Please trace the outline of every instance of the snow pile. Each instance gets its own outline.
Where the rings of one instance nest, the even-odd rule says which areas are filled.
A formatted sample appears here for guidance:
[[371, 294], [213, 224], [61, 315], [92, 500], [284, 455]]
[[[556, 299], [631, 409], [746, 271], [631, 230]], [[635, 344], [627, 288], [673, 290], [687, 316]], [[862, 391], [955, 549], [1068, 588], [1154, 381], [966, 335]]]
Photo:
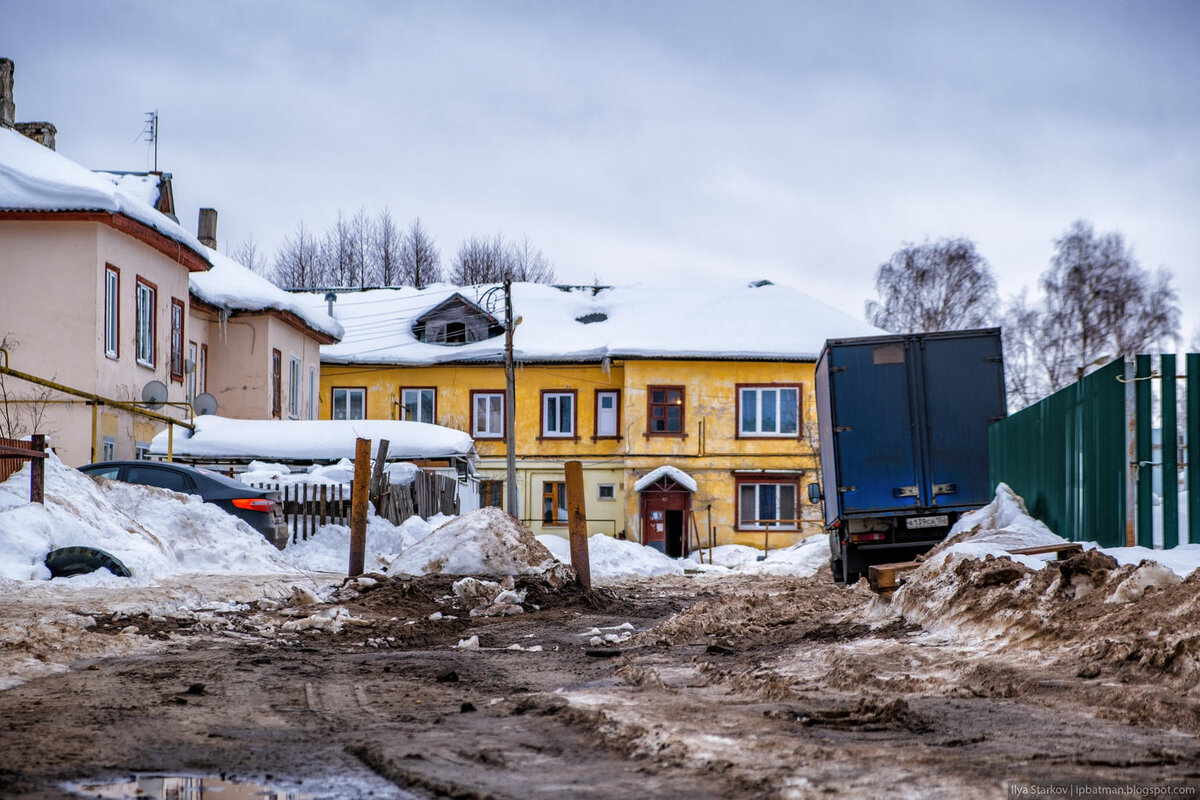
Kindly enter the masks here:
[[729, 569], [735, 569], [756, 561], [762, 554], [762, 549], [745, 545], [729, 544], [708, 548], [703, 548], [693, 551], [686, 559], [689, 569], [699, 566], [723, 567]]
[[[313, 465], [300, 472], [294, 471], [285, 464], [252, 460], [245, 471], [234, 477], [248, 485], [273, 484], [288, 486], [301, 484], [320, 485], [340, 485], [349, 486], [353, 483], [354, 465], [352, 459], [344, 458], [331, 465]], [[390, 462], [383, 467], [391, 485], [407, 485], [413, 482], [420, 468], [410, 462]], [[372, 461], [372, 471], [376, 462]]]
[[[306, 539], [289, 543], [283, 553], [286, 560], [299, 569], [323, 572], [348, 573], [351, 529], [347, 526], [332, 524], [321, 527]], [[383, 518], [371, 513], [367, 520], [366, 543], [364, 562], [364, 571], [373, 572], [384, 570], [394, 556], [428, 535], [432, 527], [418, 516], [411, 517], [398, 527]]]
[[[594, 582], [607, 582], [624, 578], [651, 577], [666, 575], [683, 575], [683, 562], [667, 556], [653, 548], [643, 546], [633, 541], [619, 540], [603, 534], [596, 534], [588, 539], [589, 562], [591, 577]], [[569, 539], [553, 534], [546, 534], [535, 537], [560, 562], [570, 565], [571, 561]]]
[[452, 584], [452, 592], [470, 608], [470, 616], [510, 616], [524, 613], [523, 605], [527, 593], [526, 589], [517, 590], [510, 574], [502, 583], [478, 579], [473, 577], [466, 577]]
[[127, 566], [133, 579], [119, 579], [104, 571], [68, 579], [76, 585], [130, 581], [143, 584], [165, 576], [193, 572], [216, 573], [275, 573], [291, 570], [278, 551], [244, 522], [199, 498], [162, 489], [91, 478], [62, 464], [53, 454], [46, 461], [45, 505], [28, 503], [29, 477], [28, 465], [0, 486], [0, 579], [25, 581], [51, 578], [42, 561], [50, 550], [73, 546], [85, 546], [107, 551]]
[[399, 554], [387, 567], [387, 573], [419, 575], [440, 573], [465, 575], [484, 574], [514, 575], [538, 573], [554, 565], [554, 557], [528, 530], [498, 508], [487, 507], [455, 518]]
[[[1009, 555], [1008, 550], [1062, 544], [1066, 540], [1052, 532], [1046, 525], [1030, 516], [1023, 499], [1003, 483], [997, 485], [994, 500], [986, 506], [962, 516], [952, 528], [946, 540], [930, 551], [929, 558], [941, 562], [950, 557], [984, 557]], [[1044, 565], [1055, 556], [1051, 554], [1044, 556], [1009, 556], [1018, 562], [1035, 569]]]

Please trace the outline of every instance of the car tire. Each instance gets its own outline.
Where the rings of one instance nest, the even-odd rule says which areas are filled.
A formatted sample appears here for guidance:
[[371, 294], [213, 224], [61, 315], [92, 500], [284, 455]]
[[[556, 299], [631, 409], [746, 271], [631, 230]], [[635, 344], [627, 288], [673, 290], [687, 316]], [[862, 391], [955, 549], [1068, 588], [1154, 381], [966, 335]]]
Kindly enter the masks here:
[[67, 577], [91, 573], [100, 569], [107, 569], [114, 575], [120, 577], [131, 577], [131, 573], [121, 561], [104, 551], [89, 547], [76, 546], [56, 549], [48, 553], [44, 560], [45, 565], [53, 577]]

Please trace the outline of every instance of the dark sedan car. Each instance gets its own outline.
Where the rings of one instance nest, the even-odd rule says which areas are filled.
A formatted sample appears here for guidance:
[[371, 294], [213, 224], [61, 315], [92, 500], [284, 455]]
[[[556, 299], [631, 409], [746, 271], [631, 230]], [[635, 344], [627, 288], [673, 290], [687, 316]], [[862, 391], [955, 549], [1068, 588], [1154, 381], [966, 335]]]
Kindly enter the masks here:
[[159, 487], [183, 493], [196, 495], [245, 521], [278, 548], [283, 549], [287, 545], [288, 531], [282, 513], [278, 493], [255, 489], [216, 472], [175, 463], [137, 460], [100, 462], [78, 468], [85, 474], [119, 480], [125, 482]]

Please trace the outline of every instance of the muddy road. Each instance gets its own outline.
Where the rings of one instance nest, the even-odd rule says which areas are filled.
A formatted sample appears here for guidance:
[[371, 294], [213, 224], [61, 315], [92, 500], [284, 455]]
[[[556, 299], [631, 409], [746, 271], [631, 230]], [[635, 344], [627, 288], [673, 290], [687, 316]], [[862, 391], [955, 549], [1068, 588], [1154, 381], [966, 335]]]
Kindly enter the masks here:
[[588, 593], [527, 578], [516, 581], [524, 614], [471, 617], [476, 598], [455, 596], [448, 577], [386, 578], [346, 585], [325, 604], [303, 595], [196, 618], [109, 616], [81, 636], [144, 636], [162, 646], [154, 653], [85, 662], [0, 692], [0, 798], [73, 798], [70, 782], [119, 780], [139, 771], [272, 780], [308, 797], [611, 798], [1006, 797], [1013, 783], [1114, 782], [1187, 790], [1200, 784], [1200, 702], [1192, 688], [1123, 656], [1097, 662], [1078, 648], [1001, 648], [905, 622], [863, 588], [838, 588], [823, 578], [695, 576], [625, 584]]

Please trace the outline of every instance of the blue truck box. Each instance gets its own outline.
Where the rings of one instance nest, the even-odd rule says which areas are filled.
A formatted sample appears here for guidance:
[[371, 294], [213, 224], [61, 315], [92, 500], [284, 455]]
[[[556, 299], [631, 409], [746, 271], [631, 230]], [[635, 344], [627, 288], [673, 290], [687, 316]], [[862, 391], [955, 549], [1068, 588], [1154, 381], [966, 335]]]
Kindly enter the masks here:
[[832, 571], [837, 582], [855, 582], [873, 564], [910, 560], [942, 540], [960, 515], [990, 502], [993, 492], [988, 473], [988, 427], [1007, 413], [1000, 328], [827, 340], [816, 365], [816, 395], [822, 484], [808, 487], [810, 502], [823, 502], [825, 526], [829, 533]]

